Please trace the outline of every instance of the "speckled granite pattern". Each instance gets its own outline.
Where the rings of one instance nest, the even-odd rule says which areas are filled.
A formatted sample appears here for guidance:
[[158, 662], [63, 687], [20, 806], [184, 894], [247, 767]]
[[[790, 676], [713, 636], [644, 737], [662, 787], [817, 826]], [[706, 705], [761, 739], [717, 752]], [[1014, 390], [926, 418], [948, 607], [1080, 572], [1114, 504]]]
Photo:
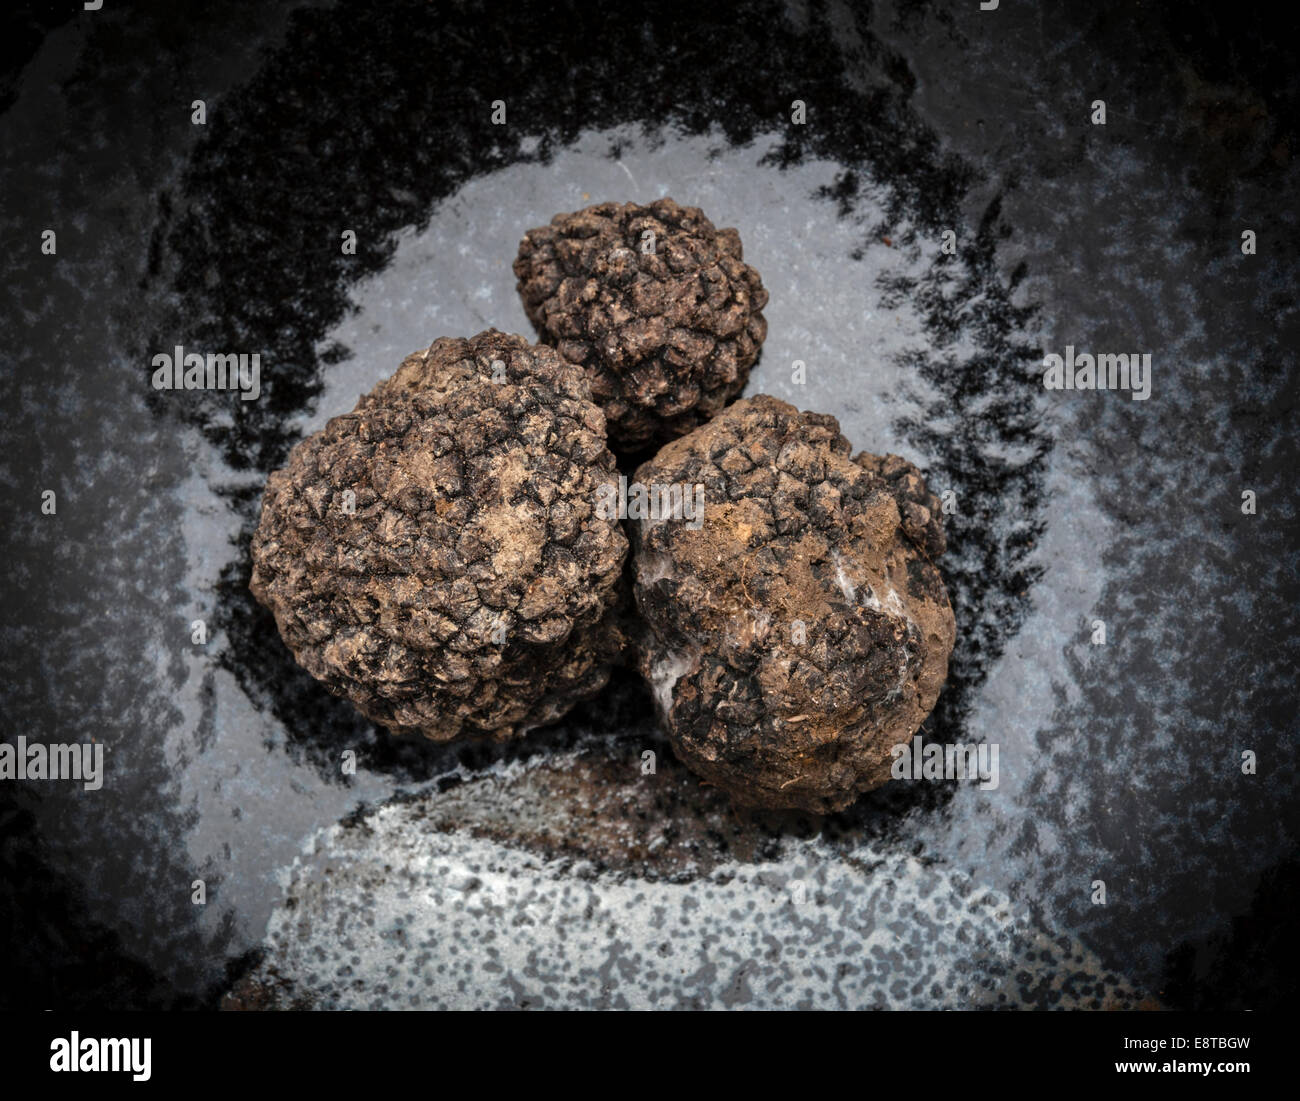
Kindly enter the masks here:
[[[105, 743], [104, 788], [3, 782], [0, 911], [14, 975], [3, 996], [18, 1005], [1203, 1006], [1261, 1008], [1288, 1000], [1295, 983], [1269, 965], [1296, 931], [1296, 417], [1296, 84], [1259, 15], [1222, 25], [1118, 5], [1066, 4], [1058, 14], [903, 3], [770, 5], [681, 28], [582, 8], [557, 22], [519, 11], [487, 23], [473, 8], [436, 18], [425, 4], [153, 5], [31, 19], [16, 36], [24, 64], [0, 82], [5, 286], [0, 414], [8, 582], [0, 639], [2, 737]], [[907, 455], [954, 504], [943, 568], [959, 624], [950, 680], [924, 737], [1000, 745], [1000, 784], [895, 783], [829, 820], [738, 814], [673, 761], [631, 676], [527, 744], [503, 749], [393, 741], [297, 669], [245, 586], [260, 486], [293, 445], [435, 336], [498, 328], [529, 333], [509, 266], [522, 231], [590, 201], [666, 195], [703, 207], [718, 225], [736, 225], [771, 294], [768, 342], [747, 388], [835, 414], [855, 447]], [[262, 353], [262, 397], [150, 390], [150, 355], [175, 346]], [[1041, 360], [1065, 348], [1153, 352], [1153, 397], [1043, 391]], [[1093, 99], [1108, 100], [1107, 126], [1088, 124]], [[1259, 254], [1241, 255], [1241, 229], [1258, 231]], [[190, 125], [192, 99], [207, 99], [207, 126]], [[40, 254], [42, 229], [58, 230], [57, 256]], [[789, 124], [791, 100], [807, 102], [807, 125]], [[507, 101], [507, 125], [489, 123], [492, 100]], [[355, 257], [337, 247], [343, 229], [358, 233]]]
[[1070, 937], [1049, 934], [1007, 898], [946, 868], [903, 853], [864, 849], [847, 859], [819, 843], [790, 843], [781, 859], [722, 867], [684, 883], [603, 877], [590, 861], [549, 857], [434, 828], [437, 799], [385, 806], [360, 822], [330, 827], [315, 839], [293, 870], [285, 903], [269, 923], [267, 960], [236, 987], [229, 1004], [345, 1009], [416, 1008], [875, 1008], [1143, 1008], [1142, 996]]

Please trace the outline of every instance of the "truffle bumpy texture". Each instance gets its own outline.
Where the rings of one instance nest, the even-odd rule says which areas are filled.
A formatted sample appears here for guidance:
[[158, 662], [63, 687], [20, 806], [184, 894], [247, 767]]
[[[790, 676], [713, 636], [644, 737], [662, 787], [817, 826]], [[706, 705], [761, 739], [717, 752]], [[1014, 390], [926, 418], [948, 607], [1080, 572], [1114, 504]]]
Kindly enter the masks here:
[[631, 450], [680, 435], [713, 416], [742, 391], [767, 331], [761, 311], [769, 299], [757, 271], [743, 262], [741, 243], [736, 229], [718, 230], [700, 210], [665, 198], [648, 205], [604, 203], [552, 219], [551, 225], [527, 231], [513, 267], [527, 314], [547, 342], [555, 345], [564, 358], [588, 370], [595, 399], [606, 413], [612, 447]]
[[825, 813], [841, 809], [890, 778], [893, 745], [907, 743], [936, 703], [955, 638], [955, 623], [942, 580], [930, 557], [944, 548], [938, 507], [915, 468], [896, 456], [859, 455], [855, 461], [834, 417], [799, 411], [785, 402], [762, 395], [735, 403], [708, 424], [666, 446], [636, 472], [637, 481], [647, 486], [703, 484], [703, 524], [697, 529], [671, 518], [642, 520], [633, 527], [636, 602], [647, 627], [637, 649], [674, 749], [689, 767], [744, 805]]
[[440, 338], [317, 434], [301, 442], [268, 481], [252, 546], [252, 592], [274, 615], [282, 637], [301, 665], [372, 719], [398, 732], [418, 732], [440, 742], [464, 733], [506, 739], [554, 719], [604, 685], [620, 639], [611, 617], [628, 544], [616, 521], [596, 517], [597, 486], [617, 479], [602, 413], [592, 401], [585, 375], [546, 347], [491, 330], [470, 339]]

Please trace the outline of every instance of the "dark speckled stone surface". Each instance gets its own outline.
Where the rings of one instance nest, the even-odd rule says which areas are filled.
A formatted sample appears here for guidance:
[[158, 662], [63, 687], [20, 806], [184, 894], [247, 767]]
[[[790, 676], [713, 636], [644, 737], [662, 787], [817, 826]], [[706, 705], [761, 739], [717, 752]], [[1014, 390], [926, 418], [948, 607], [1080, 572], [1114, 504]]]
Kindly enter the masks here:
[[[595, 10], [497, 15], [420, 3], [106, 5], [98, 14], [43, 6], [14, 17], [14, 59], [0, 83], [5, 296], [0, 415], [7, 571], [0, 655], [2, 738], [105, 744], [104, 787], [0, 780], [0, 923], [9, 950], [0, 997], [9, 1006], [1280, 1007], [1295, 996], [1297, 729], [1296, 117], [1288, 16], [1202, 14], [1182, 5], [1004, 4], [989, 14], [972, 4], [752, 4], [740, 15], [701, 9], [688, 21]], [[959, 624], [951, 677], [923, 737], [999, 746], [999, 784], [897, 782], [831, 819], [739, 814], [675, 762], [651, 720], [648, 693], [628, 674], [561, 724], [509, 749], [393, 741], [297, 669], [247, 588], [247, 547], [263, 482], [291, 447], [432, 338], [496, 327], [530, 334], [509, 267], [520, 235], [562, 209], [665, 193], [737, 228], [771, 295], [768, 342], [748, 388], [836, 415], [854, 447], [905, 454], [953, 504], [943, 568]], [[262, 354], [261, 398], [150, 389], [150, 356], [174, 347]], [[1043, 390], [1042, 358], [1065, 349], [1152, 353], [1152, 397]], [[41, 255], [42, 230], [57, 231], [57, 255]], [[1093, 100], [1107, 101], [1107, 125], [1088, 121]], [[1242, 230], [1258, 233], [1258, 254], [1241, 254]]]

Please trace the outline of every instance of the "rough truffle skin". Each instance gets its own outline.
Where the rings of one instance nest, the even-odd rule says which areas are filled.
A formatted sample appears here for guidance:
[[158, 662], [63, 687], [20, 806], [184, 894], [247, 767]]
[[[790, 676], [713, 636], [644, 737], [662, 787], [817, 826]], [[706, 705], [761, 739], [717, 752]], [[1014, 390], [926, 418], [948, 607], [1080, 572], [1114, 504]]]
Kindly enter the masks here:
[[284, 640], [302, 666], [370, 718], [398, 732], [417, 732], [440, 742], [464, 734], [508, 738], [555, 719], [604, 685], [620, 639], [611, 619], [628, 542], [616, 521], [597, 518], [596, 487], [617, 477], [600, 409], [592, 402], [586, 376], [548, 348], [491, 329], [470, 339], [440, 338], [359, 400], [357, 406], [293, 448], [286, 467], [270, 475], [252, 545], [252, 593], [272, 611]]
[[862, 451], [853, 462], [879, 476], [889, 487], [898, 505], [903, 530], [907, 537], [931, 559], [941, 556], [946, 548], [946, 538], [942, 527], [940, 502], [934, 494], [930, 493], [919, 470], [904, 458], [891, 453], [881, 457]]
[[[769, 298], [757, 271], [743, 262], [741, 241], [735, 228], [718, 230], [700, 210], [663, 198], [649, 205], [602, 203], [571, 214], [557, 215], [548, 226], [528, 230], [513, 266], [524, 308], [546, 342], [555, 345], [564, 358], [588, 370], [595, 398], [607, 415], [611, 445], [627, 452], [683, 434], [713, 416], [742, 391], [767, 332], [762, 310]], [[645, 249], [645, 233], [653, 234], [653, 252]]]
[[943, 544], [938, 509], [915, 468], [896, 457], [850, 456], [850, 447], [833, 416], [802, 412], [781, 400], [762, 395], [735, 403], [706, 425], [664, 447], [635, 473], [642, 485], [703, 484], [703, 524], [697, 531], [677, 520], [640, 520], [633, 527], [635, 601], [646, 625], [638, 654], [675, 751], [688, 766], [743, 805], [825, 813], [839, 810], [890, 778], [893, 745], [907, 743], [936, 703], [955, 638], [955, 623], [940, 574], [929, 559], [929, 549]]

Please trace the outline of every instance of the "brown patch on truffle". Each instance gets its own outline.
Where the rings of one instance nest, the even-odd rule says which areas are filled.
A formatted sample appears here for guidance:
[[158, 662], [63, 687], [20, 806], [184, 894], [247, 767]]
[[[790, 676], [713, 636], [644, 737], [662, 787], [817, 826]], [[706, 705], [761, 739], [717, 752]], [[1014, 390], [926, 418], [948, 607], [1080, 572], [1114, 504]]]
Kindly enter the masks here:
[[947, 547], [942, 525], [940, 500], [929, 491], [919, 470], [904, 458], [893, 454], [878, 456], [862, 451], [853, 461], [873, 473], [887, 484], [895, 499], [902, 521], [903, 530], [910, 540], [930, 558], [939, 557]]
[[715, 414], [742, 391], [767, 331], [761, 311], [769, 299], [757, 271], [744, 263], [736, 229], [718, 230], [698, 208], [681, 206], [666, 197], [648, 205], [605, 203], [554, 218], [549, 226], [528, 230], [513, 266], [526, 312], [545, 340], [590, 374], [594, 398], [606, 413], [612, 445], [629, 450], [686, 432]]
[[772, 397], [760, 396], [734, 404], [705, 426], [667, 445], [635, 474], [641, 484], [701, 483], [704, 487], [703, 526], [695, 531], [673, 521], [643, 521], [633, 527], [636, 601], [647, 626], [639, 644], [641, 668], [652, 684], [674, 749], [691, 768], [745, 805], [829, 813], [889, 779], [894, 745], [908, 742], [935, 704], [955, 637], [955, 622], [937, 571], [926, 557], [928, 546], [943, 546], [937, 507], [896, 463], [861, 454], [855, 461], [834, 417], [800, 411]]
[[417, 732], [440, 742], [464, 733], [506, 738], [553, 720], [604, 685], [621, 636], [611, 620], [628, 543], [616, 522], [595, 515], [596, 487], [618, 478], [604, 438], [604, 421], [581, 371], [523, 338], [490, 330], [468, 340], [443, 338], [408, 359], [355, 406], [295, 447], [285, 468], [270, 475], [253, 544], [252, 593], [274, 613], [281, 635], [302, 666], [372, 719], [398, 732]]

